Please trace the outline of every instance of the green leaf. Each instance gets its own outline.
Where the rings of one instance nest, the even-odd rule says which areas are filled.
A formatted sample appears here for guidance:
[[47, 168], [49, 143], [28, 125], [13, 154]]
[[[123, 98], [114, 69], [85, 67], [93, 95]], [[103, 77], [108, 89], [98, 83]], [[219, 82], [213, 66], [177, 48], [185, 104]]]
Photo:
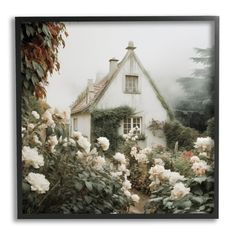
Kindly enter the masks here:
[[87, 203], [90, 204], [92, 202], [92, 198], [88, 196], [85, 196], [84, 198]]
[[49, 33], [48, 28], [44, 23], [42, 29], [42, 30], [45, 35], [50, 36]]
[[80, 191], [83, 187], [83, 185], [81, 183], [77, 182], [76, 181], [75, 186], [76, 190]]
[[159, 197], [151, 199], [150, 198], [150, 202], [158, 202], [162, 201], [163, 197]]
[[93, 187], [91, 182], [87, 182], [86, 180], [85, 184], [88, 190], [91, 191], [92, 191]]
[[195, 202], [199, 204], [202, 204], [204, 201], [203, 197], [195, 196], [194, 196], [191, 198], [193, 202]]
[[201, 176], [203, 177], [198, 177], [194, 178], [194, 181], [201, 184], [203, 182], [207, 180], [207, 177], [205, 176]]

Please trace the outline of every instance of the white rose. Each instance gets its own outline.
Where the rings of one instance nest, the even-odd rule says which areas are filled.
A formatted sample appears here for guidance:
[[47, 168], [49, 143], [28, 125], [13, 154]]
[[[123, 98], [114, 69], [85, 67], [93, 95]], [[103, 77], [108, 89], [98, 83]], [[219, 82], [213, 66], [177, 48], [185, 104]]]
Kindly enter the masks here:
[[188, 194], [189, 194], [190, 190], [190, 188], [186, 188], [182, 182], [178, 183], [177, 182], [174, 186], [173, 190], [171, 192], [171, 199], [174, 200], [179, 200], [181, 199]]
[[78, 145], [84, 149], [86, 153], [89, 153], [91, 144], [90, 143], [87, 138], [86, 138], [82, 136], [80, 138], [79, 136], [78, 142], [77, 140]]
[[114, 155], [116, 156], [113, 156], [113, 158], [122, 164], [126, 164], [126, 160], [124, 154], [122, 154], [118, 152]]
[[33, 111], [32, 110], [32, 115], [33, 115], [35, 119], [39, 119], [40, 117], [41, 116], [37, 113], [39, 112]]
[[131, 197], [131, 195], [130, 191], [126, 189], [126, 190], [123, 191], [125, 195], [129, 198]]
[[200, 160], [198, 156], [192, 156], [190, 159], [191, 164], [192, 163], [199, 162]]
[[133, 194], [132, 193], [131, 198], [134, 202], [139, 202], [140, 198], [137, 194]]
[[50, 183], [45, 177], [43, 174], [34, 173], [30, 172], [26, 178], [25, 178], [27, 182], [31, 185], [31, 191], [35, 191], [40, 194], [42, 194], [46, 193], [49, 189]]
[[169, 182], [171, 185], [175, 185], [177, 181], [181, 180], [182, 181], [185, 179], [184, 176], [181, 175], [177, 172], [171, 172], [169, 178]]
[[36, 148], [31, 148], [28, 146], [24, 146], [22, 149], [22, 160], [25, 164], [27, 166], [32, 166], [37, 169], [44, 165], [44, 160], [43, 156], [39, 154]]
[[205, 172], [209, 170], [210, 168], [205, 161], [201, 160], [201, 161], [193, 163], [192, 168], [193, 172], [198, 176], [201, 176], [205, 174]]
[[126, 179], [123, 183], [124, 184], [122, 184], [124, 189], [131, 189], [131, 185], [132, 186], [129, 180]]
[[109, 141], [106, 137], [99, 137], [97, 140], [99, 145], [102, 147], [103, 151], [105, 151], [109, 149], [110, 142]]

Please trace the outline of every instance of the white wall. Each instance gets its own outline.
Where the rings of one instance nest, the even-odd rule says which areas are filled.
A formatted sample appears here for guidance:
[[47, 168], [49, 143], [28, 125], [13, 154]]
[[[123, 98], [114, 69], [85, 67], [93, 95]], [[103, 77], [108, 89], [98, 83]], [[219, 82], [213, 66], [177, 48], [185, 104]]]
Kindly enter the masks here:
[[73, 119], [76, 118], [78, 119], [78, 131], [82, 133], [82, 135], [88, 138], [88, 140], [90, 140], [91, 128], [91, 115], [88, 113], [83, 113], [78, 115], [74, 115], [71, 117], [71, 121], [72, 133], [75, 130], [73, 125], [74, 125]]
[[[136, 116], [142, 116], [142, 130], [146, 137], [145, 145], [150, 146], [156, 144], [165, 145], [165, 139], [163, 134], [154, 136], [148, 128], [152, 119], [162, 121], [168, 120], [168, 116], [166, 110], [162, 106], [160, 102], [157, 98], [155, 92], [144, 74], [134, 58], [131, 56], [127, 61], [113, 80], [104, 94], [98, 103], [97, 107], [102, 109], [113, 108], [126, 105], [135, 109]], [[139, 88], [140, 94], [130, 94], [124, 93], [125, 85], [125, 76], [129, 74], [137, 74], [139, 77]], [[122, 134], [122, 128], [119, 129], [120, 134]], [[124, 51], [125, 54], [125, 48]]]

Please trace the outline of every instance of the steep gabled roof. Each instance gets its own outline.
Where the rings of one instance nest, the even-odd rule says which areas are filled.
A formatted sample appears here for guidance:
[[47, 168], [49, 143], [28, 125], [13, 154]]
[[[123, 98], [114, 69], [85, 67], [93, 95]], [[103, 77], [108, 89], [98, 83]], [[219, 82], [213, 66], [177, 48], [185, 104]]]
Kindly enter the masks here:
[[100, 99], [106, 91], [111, 83], [125, 63], [129, 58], [129, 57], [133, 56], [144, 74], [145, 74], [156, 95], [158, 99], [161, 103], [164, 108], [167, 112], [168, 115], [171, 120], [175, 117], [174, 116], [168, 105], [165, 101], [163, 97], [161, 95], [154, 82], [147, 71], [146, 71], [141, 62], [133, 50], [128, 50], [125, 56], [114, 71], [114, 72], [110, 73], [103, 78], [102, 80], [97, 83], [94, 84], [94, 97], [87, 103], [86, 93], [85, 92], [85, 96], [81, 99], [73, 106], [71, 110], [71, 114], [73, 114], [91, 111], [96, 105]]

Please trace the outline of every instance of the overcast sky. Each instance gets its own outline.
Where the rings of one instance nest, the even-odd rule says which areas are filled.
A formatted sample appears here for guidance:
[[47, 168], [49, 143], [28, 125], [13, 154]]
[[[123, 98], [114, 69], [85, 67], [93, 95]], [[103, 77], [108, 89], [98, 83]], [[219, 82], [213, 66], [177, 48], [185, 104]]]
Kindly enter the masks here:
[[115, 57], [120, 60], [125, 56], [128, 41], [133, 41], [136, 47], [135, 51], [144, 66], [156, 83], [162, 94], [170, 102], [182, 93], [181, 89], [176, 82], [179, 77], [190, 76], [196, 65], [189, 58], [195, 56], [194, 51], [194, 47], [203, 48], [208, 48], [213, 46], [213, 39], [212, 24], [209, 22], [148, 22], [139, 23], [119, 22], [113, 23], [66, 23], [66, 27], [69, 35], [65, 41], [65, 48], [59, 50], [59, 60], [61, 68], [59, 73], [55, 72], [49, 80], [49, 85], [47, 89], [47, 102], [52, 106], [62, 109], [66, 109], [76, 98], [86, 86], [88, 79], [96, 79], [96, 74], [105, 75], [109, 69], [109, 59]]

